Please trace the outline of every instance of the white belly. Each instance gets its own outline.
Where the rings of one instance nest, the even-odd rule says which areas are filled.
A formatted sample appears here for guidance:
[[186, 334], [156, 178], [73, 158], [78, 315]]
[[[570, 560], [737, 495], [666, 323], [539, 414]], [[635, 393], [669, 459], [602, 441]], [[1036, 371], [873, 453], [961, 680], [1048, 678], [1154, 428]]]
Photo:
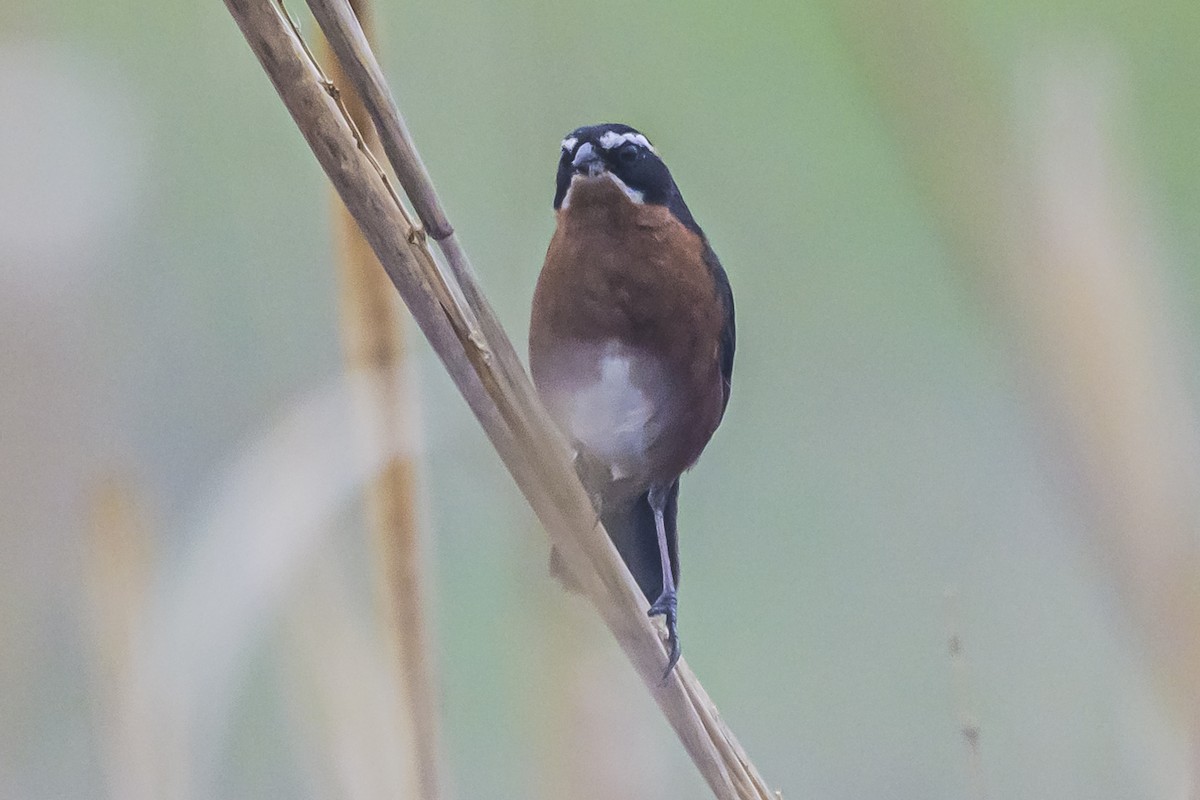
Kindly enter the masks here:
[[649, 357], [616, 341], [611, 341], [602, 346], [576, 346], [568, 358], [557, 359], [553, 369], [539, 381], [539, 389], [552, 415], [563, 431], [587, 455], [609, 465], [614, 480], [644, 474], [647, 469], [647, 453], [660, 431], [661, 416], [658, 412], [662, 399], [656, 391], [661, 388], [661, 372]]

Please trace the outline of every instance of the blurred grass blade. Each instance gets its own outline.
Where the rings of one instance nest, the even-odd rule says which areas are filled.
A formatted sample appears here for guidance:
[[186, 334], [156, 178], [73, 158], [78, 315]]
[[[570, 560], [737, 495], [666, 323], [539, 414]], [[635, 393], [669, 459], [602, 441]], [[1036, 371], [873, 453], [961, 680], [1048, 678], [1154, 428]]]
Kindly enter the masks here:
[[150, 640], [158, 715], [180, 717], [191, 731], [192, 755], [198, 774], [210, 775], [221, 748], [221, 736], [232, 720], [236, 695], [235, 681], [267, 624], [274, 618], [298, 577], [314, 559], [328, 530], [328, 521], [394, 458], [409, 458], [413, 443], [403, 430], [392, 430], [369, 441], [353, 410], [354, 398], [374, 391], [361, 384], [396, 378], [356, 373], [342, 377], [293, 401], [226, 464], [212, 490], [200, 495], [194, 517], [181, 526], [189, 546], [179, 563], [157, 582]]
[[[1078, 503], [1102, 557], [1169, 693], [1168, 707], [1182, 710], [1195, 740], [1200, 734], [1200, 506], [1200, 427], [1195, 400], [1186, 389], [1183, 346], [1145, 208], [1136, 207], [1136, 186], [1118, 161], [1110, 134], [1114, 65], [1095, 53], [1047, 59], [1039, 76], [1027, 119], [1032, 157], [1032, 249], [1030, 261], [1013, 275], [1040, 383], [1073, 461]], [[1200, 780], [1200, 758], [1193, 765], [1193, 780]]]
[[108, 796], [114, 800], [178, 800], [187, 796], [188, 777], [181, 730], [171, 727], [172, 718], [156, 713], [149, 677], [145, 633], [147, 605], [153, 562], [153, 545], [147, 518], [127, 480], [112, 475], [99, 483], [92, 498], [92, 524], [86, 563], [91, 623], [96, 661], [94, 676], [98, 722], [97, 733], [108, 784]]
[[1187, 393], [1182, 340], [1171, 321], [1174, 312], [1148, 224], [1148, 211], [1132, 202], [1139, 188], [1119, 166], [1109, 131], [1114, 65], [1096, 56], [1042, 63], [1018, 127], [1000, 108], [1001, 84], [969, 45], [972, 35], [955, 5], [925, 0], [901, 5], [881, 0], [831, 0], [844, 31], [892, 123], [915, 179], [923, 186], [954, 253], [1009, 340], [1012, 356], [1050, 424], [1049, 446], [1070, 478], [1064, 482], [1127, 614], [1167, 688], [1165, 707], [1179, 712], [1193, 732], [1193, 782], [1200, 786], [1200, 435], [1195, 397]]
[[403, 715], [395, 713], [404, 706], [395, 679], [397, 673], [388, 640], [381, 640], [370, 626], [364, 625], [352, 599], [335, 542], [329, 540], [312, 562], [313, 574], [296, 586], [285, 618], [284, 657], [282, 663], [290, 709], [302, 747], [308, 751], [305, 762], [317, 786], [315, 796], [359, 800], [391, 800], [420, 797], [420, 779], [412, 756], [420, 750], [411, 730], [402, 730]]

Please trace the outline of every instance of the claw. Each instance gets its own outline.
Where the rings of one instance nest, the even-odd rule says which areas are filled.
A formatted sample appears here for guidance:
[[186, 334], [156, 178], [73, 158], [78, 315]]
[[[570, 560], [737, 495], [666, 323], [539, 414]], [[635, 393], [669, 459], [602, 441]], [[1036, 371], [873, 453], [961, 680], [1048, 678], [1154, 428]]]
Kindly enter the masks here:
[[670, 650], [667, 666], [662, 677], [662, 681], [665, 685], [672, 671], [680, 659], [681, 651], [677, 628], [677, 595], [673, 590], [662, 594], [649, 608], [648, 617], [664, 616]]

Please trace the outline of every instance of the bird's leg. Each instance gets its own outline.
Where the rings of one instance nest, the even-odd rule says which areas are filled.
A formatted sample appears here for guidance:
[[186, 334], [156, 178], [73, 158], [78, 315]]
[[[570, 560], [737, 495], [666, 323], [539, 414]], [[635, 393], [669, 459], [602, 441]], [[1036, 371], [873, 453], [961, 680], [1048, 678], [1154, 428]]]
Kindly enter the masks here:
[[648, 500], [654, 515], [662, 572], [662, 591], [649, 610], [649, 616], [664, 616], [668, 635], [668, 642], [670, 649], [668, 664], [663, 676], [664, 683], [680, 657], [681, 651], [677, 629], [677, 596], [667, 539], [664, 515], [664, 511], [669, 493], [669, 488], [652, 487], [648, 493]]

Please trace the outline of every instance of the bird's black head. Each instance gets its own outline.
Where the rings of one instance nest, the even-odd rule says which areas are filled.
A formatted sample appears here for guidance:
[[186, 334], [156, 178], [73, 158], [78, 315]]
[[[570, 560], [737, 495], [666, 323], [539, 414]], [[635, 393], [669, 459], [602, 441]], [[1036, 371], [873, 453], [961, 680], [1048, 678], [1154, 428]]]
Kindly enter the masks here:
[[614, 180], [634, 203], [667, 206], [687, 227], [699, 230], [681, 196], [670, 172], [646, 137], [632, 127], [622, 124], [607, 123], [577, 128], [562, 141], [554, 206], [556, 210], [568, 205], [572, 183], [578, 179], [604, 177]]

